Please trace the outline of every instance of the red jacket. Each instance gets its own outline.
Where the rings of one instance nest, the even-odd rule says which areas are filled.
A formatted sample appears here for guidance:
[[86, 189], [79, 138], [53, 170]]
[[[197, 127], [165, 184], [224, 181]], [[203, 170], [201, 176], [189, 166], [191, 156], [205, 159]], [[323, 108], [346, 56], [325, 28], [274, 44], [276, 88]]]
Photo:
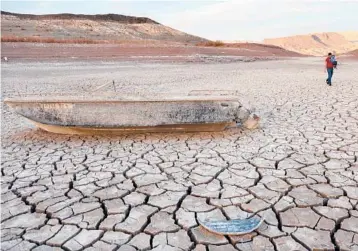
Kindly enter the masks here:
[[331, 57], [329, 56], [328, 56], [325, 61], [326, 61], [326, 68], [333, 68], [333, 65], [331, 61]]

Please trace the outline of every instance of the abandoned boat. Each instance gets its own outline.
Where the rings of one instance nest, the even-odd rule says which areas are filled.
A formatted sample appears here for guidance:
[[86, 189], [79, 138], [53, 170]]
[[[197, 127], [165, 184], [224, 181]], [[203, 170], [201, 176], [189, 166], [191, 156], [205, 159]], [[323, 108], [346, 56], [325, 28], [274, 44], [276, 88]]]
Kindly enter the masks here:
[[51, 132], [65, 134], [109, 134], [139, 132], [173, 132], [182, 131], [186, 132], [205, 131], [221, 131], [233, 123], [245, 123], [249, 117], [249, 111], [243, 107], [239, 101], [237, 96], [184, 96], [180, 97], [170, 96], [153, 97], [131, 96], [126, 95], [122, 97], [108, 96], [63, 96], [59, 97], [43, 96], [29, 96], [5, 99], [5, 103], [17, 113], [32, 121], [35, 125], [44, 130]]

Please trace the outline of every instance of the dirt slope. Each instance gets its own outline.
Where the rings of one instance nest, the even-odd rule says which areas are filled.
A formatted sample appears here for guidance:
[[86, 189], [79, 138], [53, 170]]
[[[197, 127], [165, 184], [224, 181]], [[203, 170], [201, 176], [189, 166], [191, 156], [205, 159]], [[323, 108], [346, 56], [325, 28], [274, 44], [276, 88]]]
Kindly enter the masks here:
[[357, 60], [358, 58], [358, 49], [351, 51], [344, 54], [343, 56], [344, 56], [349, 59], [353, 59]]
[[253, 43], [232, 43], [228, 44], [211, 41], [176, 30], [145, 17], [133, 17], [114, 14], [100, 15], [61, 14], [41, 15], [19, 14], [6, 12], [2, 12], [1, 19], [2, 43], [1, 47], [3, 55], [12, 58], [50, 58], [69, 57], [73, 58], [92, 57], [101, 57], [110, 58], [138, 56], [167, 56], [171, 57], [199, 55], [232, 56], [277, 57], [292, 57], [303, 56], [298, 53], [286, 50], [277, 46]]
[[263, 43], [279, 46], [289, 50], [308, 55], [312, 55], [321, 56], [331, 51], [335, 51], [340, 54], [348, 52], [358, 48], [358, 32], [351, 31], [353, 32], [341, 32], [343, 33], [335, 32], [317, 33], [305, 35], [301, 35], [286, 37], [269, 39], [265, 39]]
[[80, 38], [96, 40], [151, 40], [172, 41], [190, 43], [196, 43], [201, 41], [205, 41], [205, 39], [182, 32], [160, 24], [148, 18], [142, 17], [134, 17], [114, 14], [100, 15], [87, 15], [67, 14], [45, 15], [35, 15], [11, 13], [1, 11], [1, 27], [2, 37], [42, 37], [60, 39], [76, 39]]

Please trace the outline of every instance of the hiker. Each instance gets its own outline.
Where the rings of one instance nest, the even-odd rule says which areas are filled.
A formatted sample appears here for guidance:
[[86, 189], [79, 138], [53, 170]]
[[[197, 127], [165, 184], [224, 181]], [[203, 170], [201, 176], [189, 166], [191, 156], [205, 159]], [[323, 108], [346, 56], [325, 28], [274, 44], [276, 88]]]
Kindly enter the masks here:
[[331, 63], [331, 59], [332, 53], [328, 53], [328, 55], [325, 61], [326, 61], [326, 68], [328, 75], [328, 79], [327, 77], [326, 82], [330, 87], [332, 83], [331, 84], [333, 74], [333, 70], [334, 66], [332, 62]]

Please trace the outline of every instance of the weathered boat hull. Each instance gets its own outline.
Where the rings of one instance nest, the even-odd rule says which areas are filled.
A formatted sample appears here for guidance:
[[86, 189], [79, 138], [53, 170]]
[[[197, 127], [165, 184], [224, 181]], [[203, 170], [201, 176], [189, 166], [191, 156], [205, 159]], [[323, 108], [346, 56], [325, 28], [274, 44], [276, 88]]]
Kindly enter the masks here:
[[59, 134], [87, 135], [119, 135], [124, 134], [147, 133], [162, 133], [169, 132], [167, 133], [178, 132], [219, 132], [225, 130], [232, 123], [224, 123], [196, 124], [169, 125], [161, 126], [157, 126], [135, 127], [119, 127], [115, 128], [101, 127], [81, 127], [48, 125], [32, 121], [30, 121], [34, 124], [39, 128], [46, 131]]
[[39, 127], [47, 131], [59, 133], [72, 134], [98, 134], [108, 133], [112, 134], [123, 133], [146, 132], [168, 132], [183, 131], [187, 132], [204, 131], [222, 131], [230, 124], [234, 122], [242, 122], [246, 120], [249, 114], [247, 110], [235, 99], [226, 97], [222, 97], [215, 99], [211, 97], [200, 98], [196, 97], [186, 97], [181, 99], [174, 98], [161, 100], [152, 99], [140, 100], [109, 100], [105, 101], [96, 99], [77, 99], [71, 98], [58, 100], [54, 98], [50, 100], [41, 98], [33, 99], [14, 99], [5, 101], [15, 112], [27, 118], [32, 121]]

